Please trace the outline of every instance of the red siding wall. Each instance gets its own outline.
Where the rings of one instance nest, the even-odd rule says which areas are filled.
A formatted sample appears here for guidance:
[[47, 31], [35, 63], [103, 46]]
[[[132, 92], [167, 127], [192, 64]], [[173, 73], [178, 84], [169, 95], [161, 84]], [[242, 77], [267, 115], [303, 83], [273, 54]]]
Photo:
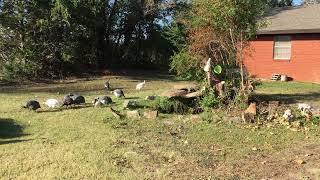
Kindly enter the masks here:
[[267, 35], [259, 36], [257, 39], [250, 42], [250, 48], [248, 48], [246, 53], [244, 62], [246, 67], [250, 74], [260, 78], [266, 79], [270, 79], [273, 73], [285, 74], [297, 81], [312, 82], [320, 83], [320, 34], [298, 34], [294, 35], [291, 35], [292, 41], [292, 53], [290, 61], [282, 60], [273, 60], [273, 53], [274, 35]]

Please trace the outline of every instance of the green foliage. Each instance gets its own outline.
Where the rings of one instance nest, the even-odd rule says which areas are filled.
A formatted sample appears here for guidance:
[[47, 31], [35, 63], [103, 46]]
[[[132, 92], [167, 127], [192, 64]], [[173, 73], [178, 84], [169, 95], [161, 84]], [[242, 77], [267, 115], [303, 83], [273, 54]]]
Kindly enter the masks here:
[[320, 125], [320, 116], [316, 116], [312, 117], [312, 121], [311, 119], [312, 123], [312, 124], [316, 125]]
[[[187, 40], [174, 42], [184, 42], [180, 49], [179, 53], [176, 53], [172, 58], [171, 68], [175, 70], [178, 74], [189, 75], [186, 77], [193, 77], [194, 79], [204, 79], [204, 74], [202, 69], [204, 60], [211, 56], [213, 65], [222, 64], [226, 65], [228, 68], [234, 66], [241, 64], [242, 58], [237, 58], [239, 54], [238, 53], [243, 51], [249, 40], [251, 38], [255, 35], [257, 30], [261, 25], [258, 21], [265, 12], [267, 4], [267, 2], [263, 0], [245, 0], [241, 1], [223, 0], [216, 1], [212, 0], [205, 1], [201, 0], [196, 0], [191, 2], [191, 6], [187, 7], [179, 16], [179, 14], [175, 16], [175, 24], [183, 23], [183, 32]], [[173, 35], [181, 33], [181, 31], [178, 31], [176, 26], [172, 26], [171, 31], [172, 37], [177, 37]], [[220, 74], [222, 69], [218, 66], [214, 69], [216, 74]], [[227, 79], [231, 79], [229, 76]], [[201, 78], [198, 75], [203, 77]]]
[[206, 108], [213, 108], [218, 106], [221, 102], [220, 98], [216, 96], [214, 90], [210, 89], [206, 89], [208, 90], [205, 90], [203, 98], [200, 101], [200, 103], [201, 107]]
[[[164, 38], [164, 25], [159, 22], [173, 12], [175, 8], [161, 8], [166, 2], [162, 0], [158, 1], [134, 1], [122, 0], [92, 1], [70, 0], [58, 0], [52, 1], [34, 0], [22, 1], [2, 0], [0, 4], [0, 73], [11, 79], [17, 77], [37, 79], [44, 77], [49, 78], [61, 78], [66, 75], [85, 72], [86, 73], [106, 68], [135, 66], [144, 67], [168, 67], [169, 63], [169, 59], [175, 48], [171, 41]], [[22, 61], [24, 63], [18, 67], [9, 67], [14, 64], [17, 64]], [[33, 72], [32, 76], [26, 72]]]
[[202, 120], [207, 122], [210, 123], [215, 123], [221, 121], [221, 118], [217, 115], [213, 114], [213, 112], [211, 111], [206, 111], [202, 113], [201, 112], [200, 116]]
[[178, 53], [175, 53], [171, 58], [171, 62], [170, 67], [171, 65], [171, 70], [176, 72], [177, 76], [181, 79], [186, 80], [196, 80], [198, 81], [203, 80], [204, 74], [203, 70], [200, 68], [198, 67], [201, 65], [197, 64], [197, 60], [188, 53], [185, 51], [183, 50]]
[[291, 6], [293, 5], [293, 0], [268, 0], [267, 3], [270, 8], [280, 7]]
[[185, 114], [189, 111], [189, 107], [182, 102], [178, 100], [174, 99], [165, 98], [161, 97], [157, 97], [153, 103], [152, 108], [159, 111], [162, 113], [170, 113]]
[[213, 70], [215, 74], [221, 74], [222, 72], [222, 67], [220, 65], [216, 65], [214, 68], [214, 70]]

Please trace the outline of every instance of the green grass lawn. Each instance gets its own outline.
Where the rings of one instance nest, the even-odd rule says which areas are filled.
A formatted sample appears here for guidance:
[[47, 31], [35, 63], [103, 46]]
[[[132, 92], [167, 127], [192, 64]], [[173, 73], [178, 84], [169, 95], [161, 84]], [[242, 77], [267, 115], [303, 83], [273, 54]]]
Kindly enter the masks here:
[[319, 106], [320, 109], [320, 85], [318, 84], [305, 83], [297, 82], [267, 82], [269, 83], [264, 83], [258, 86], [257, 91], [258, 94], [262, 97], [266, 99], [285, 101], [289, 103], [293, 103], [304, 102], [312, 104], [310, 105]]
[[[43, 102], [48, 98], [55, 98], [62, 99], [64, 94], [71, 92], [78, 92], [85, 96], [89, 103], [94, 96], [107, 94], [103, 89], [104, 79], [83, 81], [74, 81], [66, 83], [27, 85], [16, 87], [5, 87], [0, 90], [0, 159], [0, 177], [4, 179], [156, 179], [208, 179], [221, 176], [216, 171], [221, 165], [230, 164], [230, 168], [241, 159], [254, 155], [270, 154], [280, 152], [298, 143], [315, 143], [320, 134], [318, 127], [311, 127], [310, 131], [293, 132], [282, 126], [262, 127], [258, 129], [254, 128], [255, 125], [232, 125], [224, 122], [216, 123], [199, 122], [195, 123], [190, 120], [190, 116], [172, 115], [161, 114], [157, 120], [148, 120], [144, 119], [136, 120], [126, 119], [120, 120], [116, 119], [104, 108], [95, 108], [90, 106], [76, 109], [63, 109], [59, 111], [54, 111], [44, 108], [37, 113], [20, 108], [27, 99], [35, 99]], [[134, 90], [138, 77], [113, 77], [111, 81], [112, 87], [123, 87], [127, 98], [142, 99], [147, 95], [156, 95], [172, 87], [175, 82], [165, 78], [149, 78], [145, 89], [140, 92]], [[276, 83], [260, 85], [257, 92], [292, 94], [303, 94], [316, 93], [320, 86], [296, 83], [287, 83], [285, 92]], [[116, 101], [113, 108], [121, 110], [123, 100], [112, 99]], [[299, 88], [308, 88], [307, 92]], [[319, 101], [312, 98], [313, 102]], [[254, 146], [258, 151], [253, 151]], [[230, 179], [235, 175], [230, 174]]]

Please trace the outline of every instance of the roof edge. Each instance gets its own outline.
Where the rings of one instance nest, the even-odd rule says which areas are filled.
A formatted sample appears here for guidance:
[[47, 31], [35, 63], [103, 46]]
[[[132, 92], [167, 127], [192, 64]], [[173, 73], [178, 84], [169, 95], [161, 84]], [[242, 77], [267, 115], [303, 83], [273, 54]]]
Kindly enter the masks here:
[[315, 33], [320, 33], [320, 29], [294, 29], [290, 30], [259, 30], [257, 33], [257, 35], [267, 35], [284, 34], [298, 34]]

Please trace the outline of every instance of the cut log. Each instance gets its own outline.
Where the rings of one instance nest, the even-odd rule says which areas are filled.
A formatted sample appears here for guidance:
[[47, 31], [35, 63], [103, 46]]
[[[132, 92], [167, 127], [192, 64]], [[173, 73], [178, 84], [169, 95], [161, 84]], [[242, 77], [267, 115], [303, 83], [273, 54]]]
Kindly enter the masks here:
[[188, 92], [184, 90], [171, 90], [167, 91], [161, 94], [162, 97], [174, 98], [175, 97], [181, 97], [185, 96]]
[[196, 91], [200, 89], [199, 85], [192, 83], [187, 83], [183, 84], [178, 84], [174, 85], [174, 89], [177, 90], [185, 90], [189, 92], [191, 92]]
[[184, 97], [187, 98], [197, 98], [203, 96], [203, 93], [201, 91], [197, 91], [197, 92], [190, 93], [185, 95]]

